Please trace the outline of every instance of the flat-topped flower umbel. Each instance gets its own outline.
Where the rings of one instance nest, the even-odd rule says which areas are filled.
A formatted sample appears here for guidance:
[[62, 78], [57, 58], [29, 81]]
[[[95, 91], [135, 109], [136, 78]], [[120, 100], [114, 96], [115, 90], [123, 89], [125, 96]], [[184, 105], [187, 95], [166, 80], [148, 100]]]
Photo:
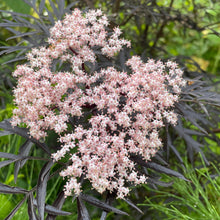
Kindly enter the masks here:
[[[93, 63], [98, 62], [95, 53], [94, 48], [107, 57], [112, 57], [125, 46], [130, 46], [130, 42], [118, 37], [122, 34], [119, 28], [115, 28], [111, 34], [105, 30], [108, 23], [107, 17], [103, 15], [101, 10], [90, 10], [84, 15], [76, 8], [71, 15], [66, 15], [63, 21], [57, 21], [55, 25], [50, 31], [51, 36], [48, 40], [49, 47], [34, 48], [27, 54], [28, 64], [18, 66], [14, 74], [18, 79], [18, 86], [14, 89], [15, 101], [18, 108], [14, 110], [12, 125], [17, 125], [24, 122], [30, 130], [30, 135], [37, 139], [47, 137], [47, 130], [53, 130], [60, 136], [59, 141], [62, 145], [60, 150], [52, 155], [54, 160], [58, 160], [70, 153], [71, 164], [60, 175], [68, 178], [65, 188], [65, 195], [80, 194], [80, 184], [77, 178], [83, 175], [91, 182], [93, 188], [101, 193], [106, 190], [117, 192], [118, 198], [122, 198], [129, 193], [129, 189], [126, 185], [127, 181], [137, 184], [144, 183], [147, 179], [136, 170], [136, 165], [130, 158], [130, 154], [140, 154], [146, 162], [154, 155], [162, 144], [159, 138], [158, 129], [164, 126], [164, 119], [175, 125], [178, 116], [171, 110], [174, 103], [178, 101], [178, 97], [185, 82], [182, 78], [182, 72], [175, 63], [170, 61], [166, 63], [150, 59], [144, 64], [138, 56], [134, 56], [125, 63], [131, 68], [131, 73], [121, 72], [112, 66], [98, 71], [88, 73], [85, 68], [85, 62]], [[70, 65], [70, 71], [52, 70], [52, 65], [55, 60], [59, 60]], [[72, 118], [78, 118], [70, 131], [68, 124]]]

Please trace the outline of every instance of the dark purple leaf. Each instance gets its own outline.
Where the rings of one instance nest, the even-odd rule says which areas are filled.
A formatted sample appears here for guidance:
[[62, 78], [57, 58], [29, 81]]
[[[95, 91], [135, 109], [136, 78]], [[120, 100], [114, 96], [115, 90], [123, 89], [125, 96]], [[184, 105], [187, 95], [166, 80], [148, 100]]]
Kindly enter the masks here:
[[[202, 132], [207, 135], [208, 135], [207, 131], [199, 125], [197, 121], [203, 122], [202, 123], [207, 125], [210, 124], [210, 120], [209, 122], [207, 119], [206, 120], [202, 114], [197, 113], [188, 105], [183, 106], [179, 104], [176, 104], [177, 108], [182, 112], [183, 116], [186, 120], [188, 120]], [[178, 127], [178, 126], [179, 125], [175, 126]]]
[[5, 53], [7, 53], [16, 52], [14, 51], [20, 50], [26, 48], [26, 46], [21, 46], [17, 47], [9, 47], [9, 49], [4, 50], [0, 52], [0, 56], [1, 55]]
[[63, 0], [57, 0], [59, 1], [55, 1], [57, 2], [60, 15], [63, 15], [64, 13], [65, 1]]
[[160, 165], [153, 162], [146, 162], [139, 156], [135, 155], [131, 155], [130, 158], [132, 160], [138, 164], [147, 168], [150, 168], [161, 173], [163, 173], [177, 177], [186, 181], [190, 181], [186, 179], [183, 175], [178, 172], [165, 167]]
[[[180, 122], [175, 128], [175, 129], [179, 135], [180, 136], [185, 140], [187, 145], [188, 155], [190, 159], [191, 162], [193, 162], [193, 154], [194, 154], [193, 150], [197, 152], [200, 152], [206, 164], [208, 165], [209, 163], [206, 158], [201, 149], [202, 146], [203, 148], [203, 145], [202, 144], [198, 142], [189, 135], [186, 133], [190, 133], [190, 129], [184, 129], [181, 124]], [[196, 131], [195, 130], [195, 134], [197, 134], [198, 135]], [[191, 133], [193, 133], [192, 131]]]
[[[63, 191], [61, 191], [58, 196], [56, 200], [54, 202], [52, 206], [60, 210], [62, 207], [65, 201], [65, 196]], [[45, 219], [48, 220], [54, 220], [56, 219], [56, 215], [48, 214], [47, 218]]]
[[206, 134], [203, 133], [198, 131], [185, 128], [183, 128], [183, 132], [189, 135], [203, 136]]
[[3, 130], [14, 132], [14, 133], [19, 135], [31, 141], [37, 145], [38, 146], [42, 148], [46, 153], [50, 155], [50, 152], [47, 146], [43, 143], [42, 143], [35, 139], [31, 137], [30, 136], [28, 133], [28, 129], [24, 128], [21, 128], [16, 126], [12, 127], [12, 126], [9, 119], [7, 119], [1, 122], [0, 123], [0, 128], [5, 129]]
[[33, 35], [39, 33], [39, 31], [33, 31], [31, 32], [19, 33], [15, 36], [10, 37], [5, 40], [10, 40], [15, 38], [28, 36]]
[[58, 196], [56, 200], [54, 201], [53, 206], [59, 209], [61, 209], [65, 201], [66, 200], [65, 195], [63, 191], [61, 191]]
[[[57, 215], [61, 216], [65, 216], [73, 214], [72, 213], [64, 211], [61, 210], [53, 206], [46, 204], [45, 205], [45, 212], [49, 213], [51, 216], [59, 216]], [[33, 204], [36, 208], [37, 206], [37, 202], [34, 198], [33, 200]]]
[[51, 23], [51, 25], [54, 25], [55, 23], [55, 21], [51, 12], [45, 7], [45, 9], [47, 12], [49, 20]]
[[139, 213], [144, 214], [139, 208], [128, 199], [123, 199], [125, 202], [138, 211]]
[[64, 211], [61, 210], [56, 208], [56, 207], [49, 205], [46, 204], [45, 208], [45, 212], [49, 213], [49, 214], [57, 216], [57, 215], [61, 216], [65, 216], [73, 214], [72, 213]]
[[154, 178], [148, 178], [147, 181], [149, 184], [153, 184], [165, 187], [170, 187], [173, 183], [173, 181], [169, 182], [166, 182], [160, 181]]
[[0, 12], [5, 13], [11, 14], [13, 16], [20, 16], [30, 18], [35, 20], [36, 18], [28, 14], [24, 14], [16, 12], [4, 10], [0, 10]]
[[158, 172], [163, 173], [177, 177], [186, 181], [190, 181], [183, 176], [183, 175], [178, 172], [165, 167], [158, 164], [152, 162], [148, 162], [146, 166], [147, 167], [152, 169], [156, 171], [160, 171]]
[[191, 144], [186, 143], [187, 147], [187, 154], [192, 165], [194, 162], [194, 152]]
[[50, 33], [48, 27], [43, 23], [41, 23], [38, 21], [35, 22], [38, 24], [38, 28], [39, 26], [41, 30], [44, 31], [44, 32], [48, 38], [50, 35]]
[[61, 18], [60, 14], [52, 0], [49, 0], [50, 4], [50, 5], [52, 8], [55, 15], [58, 20], [62, 19]]
[[21, 202], [11, 211], [13, 212], [9, 212], [11, 213], [3, 220], [8, 220], [12, 219], [12, 218], [15, 214], [25, 201], [26, 201], [27, 197], [25, 196]]
[[39, 14], [42, 14], [43, 10], [45, 6], [45, 0], [41, 0], [39, 7]]
[[0, 136], [4, 136], [8, 135], [13, 134], [13, 132], [7, 131], [0, 131]]
[[0, 193], [9, 194], [26, 194], [28, 191], [24, 189], [17, 187], [13, 187], [0, 183]]
[[167, 145], [173, 152], [176, 156], [177, 158], [180, 162], [183, 167], [184, 165], [183, 166], [184, 163], [180, 154], [177, 149], [173, 146], [169, 132], [167, 130]]
[[[19, 151], [19, 155], [24, 157], [29, 155], [29, 153], [33, 145], [33, 143], [29, 140], [28, 140], [20, 147]], [[21, 168], [23, 167], [27, 160], [28, 159], [25, 159], [21, 161], [17, 161], [15, 164], [14, 171], [14, 180], [16, 184], [16, 182], [18, 173], [20, 169]]]
[[37, 220], [37, 216], [34, 208], [33, 198], [33, 194], [30, 194], [28, 198], [28, 213], [29, 219], [33, 220]]
[[[113, 201], [114, 201], [116, 196], [115, 197], [115, 193], [110, 193], [108, 190], [105, 202], [106, 204], [111, 205]], [[104, 211], [103, 210], [100, 220], [105, 220], [107, 217], [108, 212]]]
[[67, 13], [68, 11], [68, 13], [72, 11], [70, 9], [78, 3], [79, 3], [79, 1], [75, 1], [73, 2], [68, 5], [67, 6], [64, 10], [64, 13]]
[[87, 209], [85, 205], [82, 201], [80, 197], [77, 197], [77, 202], [78, 216], [77, 220], [90, 220], [90, 217]]
[[111, 212], [111, 211], [118, 214], [124, 215], [128, 215], [127, 213], [113, 207], [109, 205], [104, 202], [101, 201], [94, 197], [84, 194], [81, 193], [80, 196], [80, 198], [89, 203], [102, 209], [103, 210], [108, 211], [106, 212]]
[[156, 152], [158, 153], [154, 156], [154, 160], [155, 159], [164, 165], [167, 166], [168, 164], [159, 154], [159, 152]]
[[22, 157], [21, 156], [9, 153], [1, 152], [0, 153], [0, 158], [14, 159], [18, 159]]
[[10, 164], [15, 162], [15, 160], [6, 160], [1, 162], [0, 163], [0, 168], [4, 167]]
[[37, 202], [37, 206], [40, 219], [41, 220], [45, 219], [44, 218], [45, 207], [46, 191], [48, 179], [49, 179], [50, 169], [52, 167], [53, 163], [53, 161], [50, 161], [46, 163], [41, 170], [40, 174], [39, 175], [37, 186], [36, 196]]
[[169, 145], [172, 151], [173, 151], [177, 158], [180, 162], [183, 167], [184, 165], [182, 164], [184, 164], [183, 160], [180, 154], [176, 148], [171, 144]]
[[18, 18], [22, 20], [23, 21], [18, 22], [14, 22], [7, 20], [5, 20], [5, 23], [0, 23], [0, 27], [6, 27], [4, 28], [13, 27], [25, 27], [37, 30], [40, 28], [36, 25], [31, 23], [24, 19]]
[[10, 63], [15, 62], [26, 59], [26, 57], [24, 56], [22, 57], [17, 57], [13, 59], [9, 60], [8, 61], [3, 63], [2, 65], [5, 65]]

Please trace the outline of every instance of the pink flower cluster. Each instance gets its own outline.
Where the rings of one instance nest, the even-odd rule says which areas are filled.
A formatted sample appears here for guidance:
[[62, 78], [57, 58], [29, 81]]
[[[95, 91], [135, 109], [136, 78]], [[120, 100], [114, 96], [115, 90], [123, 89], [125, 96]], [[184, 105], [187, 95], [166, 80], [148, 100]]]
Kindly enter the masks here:
[[[186, 83], [182, 78], [182, 72], [174, 62], [164, 63], [150, 59], [144, 64], [138, 56], [134, 56], [125, 63], [131, 68], [131, 74], [117, 71], [114, 67], [109, 67], [98, 72], [88, 73], [85, 69], [85, 62], [96, 62], [96, 57], [92, 48], [98, 45], [102, 54], [112, 58], [124, 45], [130, 46], [129, 41], [119, 38], [121, 32], [119, 28], [115, 28], [110, 36], [104, 28], [109, 24], [106, 16], [102, 14], [101, 10], [91, 10], [84, 15], [76, 8], [71, 15], [66, 15], [63, 21], [58, 21], [50, 31], [51, 36], [48, 40], [50, 46], [32, 50], [27, 56], [29, 64], [18, 66], [14, 74], [18, 79], [18, 84], [14, 91], [16, 104], [18, 108], [14, 110], [13, 125], [25, 123], [30, 130], [30, 135], [37, 139], [44, 138], [49, 130], [53, 130], [60, 135], [59, 140], [62, 144], [62, 148], [51, 156], [57, 161], [66, 155], [70, 155], [71, 164], [60, 175], [68, 178], [65, 188], [65, 195], [78, 194], [82, 191], [78, 178], [83, 175], [91, 182], [93, 188], [101, 193], [107, 190], [117, 192], [118, 198], [123, 198], [130, 192], [126, 182], [130, 182], [135, 185], [146, 182], [146, 177], [138, 173], [136, 165], [130, 158], [130, 154], [140, 154], [147, 162], [154, 155], [162, 144], [159, 138], [158, 129], [164, 126], [164, 119], [174, 125], [178, 118], [171, 108], [178, 99], [181, 89]], [[72, 71], [52, 71], [51, 67], [54, 60], [59, 60], [63, 63], [69, 63]], [[83, 118], [87, 121], [87, 125], [76, 123], [71, 133], [68, 124], [71, 117]], [[90, 118], [86, 119], [84, 109], [90, 110]]]

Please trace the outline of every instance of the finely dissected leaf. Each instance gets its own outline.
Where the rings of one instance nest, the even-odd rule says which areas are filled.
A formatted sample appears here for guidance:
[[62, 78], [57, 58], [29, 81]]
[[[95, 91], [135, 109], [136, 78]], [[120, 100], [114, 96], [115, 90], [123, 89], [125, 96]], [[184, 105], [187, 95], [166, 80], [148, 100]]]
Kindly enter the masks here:
[[[29, 153], [33, 145], [33, 143], [29, 140], [27, 140], [19, 149], [19, 155], [25, 156], [29, 155]], [[23, 163], [24, 165], [24, 162]]]
[[186, 181], [190, 181], [183, 176], [183, 175], [178, 172], [162, 166], [158, 164], [152, 162], [148, 162], [146, 166], [147, 167], [159, 172], [164, 173], [177, 177]]
[[170, 175], [175, 176], [181, 179], [188, 181], [183, 175], [178, 172], [165, 167], [161, 165], [157, 164], [153, 162], [146, 162], [139, 156], [135, 155], [131, 155], [130, 158], [132, 160], [142, 166], [147, 167], [145, 168], [150, 168], [161, 173], [164, 173]]
[[57, 215], [61, 216], [65, 216], [73, 214], [72, 213], [60, 210], [53, 206], [49, 205], [46, 204], [45, 208], [45, 212], [46, 212], [52, 215], [56, 215], [57, 217]]
[[5, 129], [3, 130], [11, 131], [21, 136], [23, 136], [23, 137], [28, 139], [29, 137], [28, 133], [28, 129], [24, 128], [20, 128], [15, 126], [16, 127], [12, 127], [11, 122], [10, 124], [10, 120], [7, 119], [1, 122], [0, 123], [0, 128]]
[[[3, 22], [0, 23], [0, 27], [4, 27], [15, 35], [11, 37], [7, 40], [19, 37], [20, 37], [25, 40], [26, 43], [23, 49], [16, 46], [11, 46], [0, 52], [3, 54], [4, 53], [9, 53], [20, 50], [24, 51], [18, 54], [17, 53], [17, 58], [12, 60], [9, 60], [3, 64], [11, 63], [19, 60], [23, 60], [26, 58], [24, 57], [20, 57], [21, 54], [25, 52], [29, 49], [38, 46], [46, 45], [45, 38], [49, 36], [49, 31], [43, 20], [46, 20], [45, 17], [41, 16], [37, 9], [36, 8], [35, 1], [29, 2], [31, 1], [25, 0], [25, 3], [29, 4], [35, 11], [39, 16], [39, 18], [34, 17], [29, 15], [19, 13], [15, 13], [2, 10], [1, 11], [1, 12], [8, 13], [12, 16], [13, 20], [13, 21], [8, 20], [6, 19], [2, 19]], [[15, 27], [26, 27], [30, 29], [31, 29], [31, 31], [27, 33], [22, 33], [12, 28], [14, 28], [18, 29]], [[44, 6], [43, 1], [45, 1], [46, 0], [42, 0], [40, 4], [40, 10], [43, 10]], [[47, 24], [48, 26], [48, 22], [46, 22]], [[23, 41], [19, 41], [19, 43], [21, 42]]]
[[33, 194], [30, 194], [28, 198], [28, 213], [29, 219], [33, 220], [37, 220], [37, 216], [35, 211], [34, 208], [33, 198]]
[[13, 134], [13, 132], [7, 131], [0, 131], [0, 136], [4, 136], [8, 135]]
[[104, 211], [103, 210], [100, 220], [106, 220], [108, 212]]
[[191, 144], [187, 143], [186, 142], [187, 148], [187, 154], [191, 163], [193, 164], [194, 162], [194, 152]]
[[205, 136], [205, 134], [201, 132], [195, 130], [184, 128], [183, 127], [183, 132], [189, 135], [203, 136]]
[[9, 153], [1, 152], [0, 153], [0, 158], [14, 159], [18, 159], [22, 157], [21, 156]]
[[[57, 198], [54, 202], [52, 206], [60, 210], [62, 207], [65, 201], [65, 196], [63, 191], [61, 192], [60, 192]], [[48, 214], [47, 218], [45, 219], [48, 220], [55, 220], [57, 215]]]
[[[185, 106], [178, 104], [176, 104], [177, 108], [180, 110], [183, 115], [184, 118], [189, 121], [195, 126], [202, 132], [207, 135], [208, 135], [207, 131], [204, 128], [199, 125], [197, 121], [199, 121], [204, 125], [211, 125], [210, 121], [207, 120], [202, 114], [198, 113], [197, 113], [188, 105], [183, 105]], [[174, 127], [176, 128], [177, 127], [178, 129], [178, 126]]]
[[[199, 102], [200, 107], [201, 107], [207, 116], [210, 117], [210, 116], [207, 109], [204, 105], [205, 104], [203, 104]], [[206, 100], [207, 100], [207, 99], [206, 98]]]
[[36, 27], [36, 25], [32, 23], [26, 19], [25, 19], [21, 16], [13, 16], [13, 18], [18, 24], [19, 22], [24, 24], [28, 26], [29, 27]]
[[15, 162], [23, 159], [23, 156], [15, 155], [9, 153], [5, 153], [1, 152], [2, 157], [8, 158], [13, 160], [7, 160], [0, 162], [0, 168], [1, 168]]
[[64, 13], [65, 1], [63, 0], [59, 0], [57, 1], [56, 1], [58, 5], [58, 8], [60, 12], [61, 17]]
[[50, 4], [50, 5], [52, 8], [55, 15], [58, 20], [62, 19], [61, 18], [60, 14], [52, 0], [49, 0]]
[[26, 201], [27, 197], [25, 196], [21, 202], [16, 206], [4, 220], [10, 220], [15, 214], [25, 201]]
[[45, 32], [47, 38], [48, 36], [49, 38], [50, 34], [48, 27], [43, 23], [38, 22], [40, 21], [36, 21], [36, 22], [42, 31]]
[[[24, 156], [28, 156], [31, 149], [33, 145], [33, 143], [29, 140], [28, 140], [20, 147], [19, 151], [19, 155]], [[16, 184], [16, 182], [18, 173], [20, 169], [21, 168], [23, 167], [27, 160], [28, 159], [25, 159], [21, 161], [17, 161], [15, 164], [14, 171], [14, 180]]]
[[2, 10], [0, 10], [0, 12], [5, 13], [7, 13], [11, 15], [12, 16], [20, 16], [30, 18], [36, 20], [36, 18], [31, 15], [27, 14], [20, 13], [12, 11]]
[[37, 206], [39, 214], [40, 220], [42, 220], [44, 219], [45, 205], [46, 194], [47, 182], [49, 178], [50, 170], [53, 164], [53, 161], [50, 161], [46, 163], [41, 170], [41, 171], [39, 175], [37, 186], [36, 196], [37, 200]]
[[184, 165], [182, 164], [184, 164], [183, 160], [180, 154], [176, 148], [171, 144], [169, 145], [172, 150], [180, 162], [183, 167]]
[[[17, 47], [23, 43], [28, 41], [30, 43], [25, 47], [30, 49], [34, 46], [31, 45], [36, 45], [36, 44], [40, 38], [41, 42], [44, 38], [44, 35], [43, 35], [41, 30], [38, 26], [37, 31], [29, 32], [30, 34], [26, 36], [22, 36], [23, 40], [19, 41], [20, 42], [16, 45], [11, 47], [13, 47], [13, 48]], [[17, 35], [17, 38], [21, 33], [21, 32], [13, 30], [15, 29], [8, 27], [6, 29], [15, 35]], [[35, 35], [31, 33], [33, 33], [36, 32], [36, 34]], [[10, 47], [9, 45], [8, 48]], [[39, 35], [40, 34], [42, 35]]]
[[64, 13], [68, 13], [72, 11], [70, 9], [78, 3], [79, 3], [79, 1], [75, 1], [73, 2], [66, 6], [68, 7], [65, 7], [64, 12]]
[[24, 49], [27, 47], [25, 46], [22, 46], [18, 47], [8, 47], [9, 49], [4, 50], [0, 52], [0, 56], [1, 55], [5, 53], [9, 53], [14, 52], [18, 50]]
[[184, 165], [182, 164], [184, 164], [183, 160], [180, 154], [177, 149], [173, 146], [169, 132], [167, 131], [166, 135], [167, 137], [167, 147], [171, 149], [176, 156], [177, 158], [180, 162], [183, 167]]
[[16, 161], [14, 160], [6, 160], [1, 162], [0, 163], [0, 168], [4, 167]]
[[[59, 215], [60, 216], [64, 216], [71, 215], [72, 213], [64, 211], [61, 210], [53, 206], [46, 204], [45, 205], [45, 212], [49, 213], [50, 215], [55, 216]], [[32, 205], [37, 206], [37, 202], [34, 198], [33, 203], [34, 204]]]
[[[105, 203], [109, 205], [111, 205], [112, 201], [115, 199], [115, 194], [113, 193], [108, 192], [106, 198]], [[108, 212], [106, 211], [102, 211], [102, 214], [100, 220], [105, 220], [107, 217]]]
[[204, 161], [208, 166], [209, 164], [209, 163], [205, 156], [203, 152], [200, 148], [200, 147], [204, 146], [202, 145], [198, 142], [196, 141], [191, 137], [187, 135], [185, 135], [184, 138], [184, 140], [188, 141], [187, 142], [187, 146], [189, 145], [197, 152], [201, 153], [202, 156]]
[[45, 6], [45, 0], [41, 0], [39, 7], [39, 14], [42, 14], [43, 10]]
[[3, 63], [2, 65], [5, 65], [10, 63], [15, 62], [26, 59], [26, 58], [24, 55], [23, 57], [19, 57], [15, 58]]
[[202, 151], [201, 148], [203, 145], [194, 139], [189, 135], [187, 134], [192, 134], [200, 135], [201, 137], [201, 132], [194, 132], [189, 129], [184, 129], [181, 123], [177, 123], [179, 124], [176, 126], [175, 125], [175, 129], [179, 135], [180, 136], [186, 141], [189, 157], [192, 163], [193, 161], [193, 150], [201, 153], [206, 164], [208, 165], [209, 163]]
[[[188, 112], [184, 112], [184, 117], [189, 120], [192, 124], [202, 131], [204, 134], [208, 135], [207, 131], [203, 128], [196, 122], [195, 118], [192, 114], [192, 112], [190, 112], [186, 111]], [[201, 117], [200, 120], [202, 119]]]
[[144, 214], [139, 208], [128, 199], [123, 199], [124, 201], [132, 207], [136, 209], [136, 210], [142, 214]]
[[65, 195], [63, 191], [61, 191], [58, 196], [56, 200], [54, 201], [53, 206], [59, 209], [63, 206], [64, 203], [66, 198], [65, 199]]
[[81, 197], [77, 197], [77, 202], [78, 216], [77, 220], [90, 220], [90, 217], [87, 209], [85, 205], [80, 198]]
[[173, 183], [173, 181], [169, 182], [166, 182], [160, 181], [154, 178], [149, 178], [148, 177], [147, 182], [151, 184], [151, 183], [157, 185], [165, 187], [168, 187], [172, 185]]
[[13, 187], [0, 183], [0, 191], [1, 193], [10, 194], [26, 194], [28, 191], [24, 189], [17, 187]]
[[154, 156], [154, 160], [155, 159], [164, 165], [166, 166], [169, 164], [162, 158], [163, 157], [159, 155], [159, 152], [156, 152], [158, 153]]
[[89, 195], [83, 194], [81, 192], [80, 197], [81, 199], [87, 202], [104, 210], [108, 212], [112, 212], [111, 211], [118, 214], [124, 215], [128, 215], [127, 213], [113, 207], [109, 205], [104, 202], [101, 201], [96, 198]]
[[24, 128], [20, 128], [16, 126], [14, 127], [13, 128], [10, 122], [11, 121], [7, 119], [1, 122], [0, 123], [0, 128], [5, 129], [3, 130], [14, 132], [14, 133], [19, 135], [29, 140], [34, 143], [38, 146], [42, 148], [46, 153], [50, 154], [50, 152], [47, 146], [43, 143], [42, 143], [35, 139], [30, 137], [30, 135], [28, 133], [28, 129]]
[[19, 33], [14, 36], [10, 37], [5, 40], [8, 40], [15, 39], [15, 38], [28, 36], [33, 35], [39, 33], [39, 31], [31, 31], [33, 32], [29, 32], [21, 33], [19, 35]]
[[[9, 27], [6, 28], [9, 32], [13, 33], [14, 35], [18, 35], [22, 33], [21, 32]], [[7, 46], [9, 49], [11, 46]], [[1, 48], [6, 48], [6, 46]], [[19, 42], [19, 43], [21, 43]], [[16, 46], [18, 45], [18, 44]], [[6, 39], [7, 40], [7, 39]], [[19, 44], [20, 45], [20, 44]]]
[[55, 21], [51, 12], [45, 7], [45, 9], [47, 12], [49, 20], [53, 26], [55, 23]]
[[33, 24], [29, 23], [24, 24], [24, 23], [11, 22], [7, 20], [7, 22], [5, 23], [0, 23], [0, 27], [23, 27], [30, 28], [38, 30], [39, 28], [38, 26]]

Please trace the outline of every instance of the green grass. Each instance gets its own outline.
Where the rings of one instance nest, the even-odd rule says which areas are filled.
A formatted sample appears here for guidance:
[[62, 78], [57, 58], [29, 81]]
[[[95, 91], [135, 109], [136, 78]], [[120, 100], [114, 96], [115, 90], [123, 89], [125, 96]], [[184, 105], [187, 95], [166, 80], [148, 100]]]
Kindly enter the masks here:
[[[148, 206], [150, 210], [153, 210], [157, 212], [157, 216], [153, 219], [163, 219], [172, 220], [176, 219], [181, 220], [220, 220], [220, 173], [218, 168], [212, 164], [208, 169], [203, 163], [204, 168], [193, 170], [188, 163], [186, 166], [185, 174], [186, 178], [190, 180], [189, 182], [179, 179], [175, 179], [174, 183], [171, 189], [163, 190], [154, 190], [155, 194], [154, 196], [146, 199], [144, 204], [139, 204], [142, 206]], [[214, 178], [212, 177], [209, 172], [209, 168], [213, 168], [218, 177]], [[166, 180], [171, 181], [173, 180], [173, 177], [165, 176]], [[149, 186], [145, 186], [146, 189], [149, 190]]]
[[[17, 179], [17, 183], [14, 182], [14, 163], [11, 164], [0, 169], [0, 182], [7, 185], [19, 187], [29, 190], [36, 186], [38, 180], [38, 176], [45, 162], [46, 161], [28, 160], [24, 166], [24, 167], [20, 169]], [[1, 204], [0, 209], [0, 219], [4, 219], [15, 207], [25, 196], [21, 194], [14, 195], [10, 194], [0, 194], [0, 200]], [[0, 151], [14, 154], [18, 154], [20, 146], [25, 142], [25, 139], [17, 135], [8, 135], [1, 138], [0, 145]], [[55, 199], [57, 195], [63, 188], [63, 180], [58, 174], [48, 181], [46, 200], [47, 204], [52, 204]], [[19, 209], [18, 211], [12, 219], [15, 220], [27, 220], [30, 218], [28, 217], [27, 200]], [[34, 146], [33, 147], [31, 152], [31, 156], [35, 157], [44, 156], [41, 150]], [[73, 206], [70, 201], [68, 206]], [[1, 158], [0, 161], [6, 160]], [[71, 210], [72, 212], [75, 210]]]

